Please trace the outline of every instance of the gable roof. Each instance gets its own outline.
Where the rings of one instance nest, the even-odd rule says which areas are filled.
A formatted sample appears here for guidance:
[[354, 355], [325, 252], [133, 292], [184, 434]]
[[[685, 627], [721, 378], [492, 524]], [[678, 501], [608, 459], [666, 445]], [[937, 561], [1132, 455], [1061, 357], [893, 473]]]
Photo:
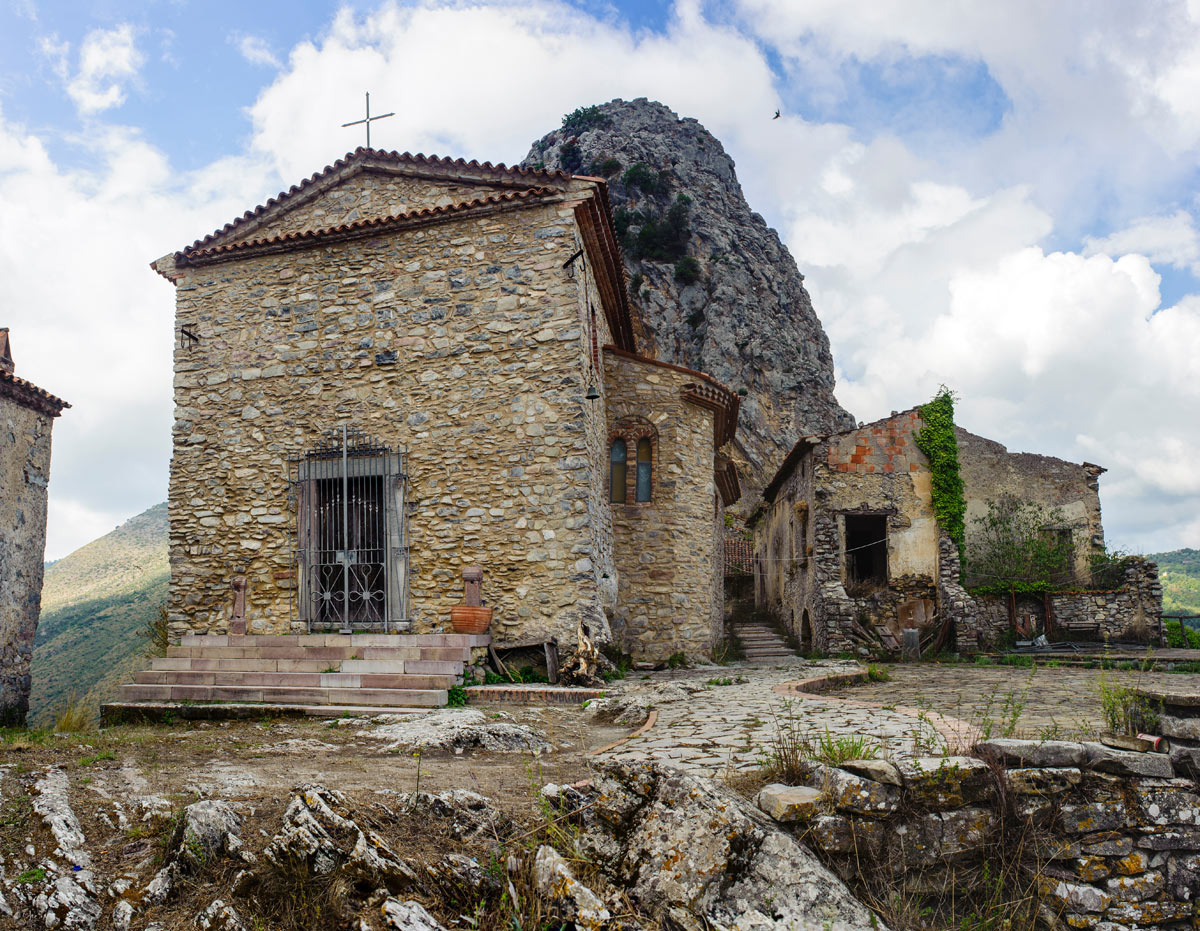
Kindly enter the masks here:
[[14, 401], [24, 407], [38, 411], [51, 417], [58, 417], [64, 408], [70, 408], [70, 404], [28, 381], [19, 377], [0, 367], [0, 398], [7, 398]]
[[356, 174], [371, 170], [469, 184], [473, 183], [528, 188], [569, 181], [571, 176], [562, 172], [510, 166], [431, 155], [391, 152], [360, 147], [318, 172], [197, 241], [182, 251], [190, 252], [235, 239], [242, 239], [283, 214], [315, 198]]
[[[283, 252], [372, 235], [381, 230], [399, 230], [436, 222], [446, 222], [490, 212], [534, 206], [554, 201], [574, 200], [575, 215], [596, 280], [605, 317], [617, 346], [630, 351], [636, 349], [621, 250], [614, 231], [606, 181], [600, 178], [458, 159], [359, 148], [313, 176], [172, 255], [151, 263], [151, 268], [174, 282], [174, 268], [203, 265], [254, 255]], [[436, 207], [427, 207], [384, 217], [373, 217], [331, 227], [253, 238], [253, 233], [354, 176], [367, 171], [397, 174], [469, 185], [487, 185], [488, 193], [477, 198]], [[586, 182], [583, 190], [574, 182]], [[507, 188], [498, 194], [495, 187]]]

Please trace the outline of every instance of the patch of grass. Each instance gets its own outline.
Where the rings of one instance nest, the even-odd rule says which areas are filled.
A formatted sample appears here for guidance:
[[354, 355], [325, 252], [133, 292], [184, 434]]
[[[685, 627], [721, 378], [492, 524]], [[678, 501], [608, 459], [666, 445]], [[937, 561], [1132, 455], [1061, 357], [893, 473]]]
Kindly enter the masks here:
[[79, 758], [78, 766], [90, 766], [100, 761], [116, 759], [116, 753], [111, 749], [105, 749], [93, 754]]
[[53, 729], [54, 733], [86, 733], [96, 729], [97, 719], [95, 708], [80, 697], [70, 693], [61, 705], [56, 709]]
[[47, 872], [44, 868], [36, 867], [24, 871], [17, 876], [14, 881], [17, 883], [27, 884], [41, 882], [46, 878]]
[[876, 664], [868, 664], [867, 669], [867, 680], [870, 682], [886, 682], [891, 680], [891, 674], [887, 668]]
[[689, 668], [689, 664], [686, 655], [682, 652], [677, 652], [668, 657], [667, 664], [667, 668], [673, 670], [683, 668]]

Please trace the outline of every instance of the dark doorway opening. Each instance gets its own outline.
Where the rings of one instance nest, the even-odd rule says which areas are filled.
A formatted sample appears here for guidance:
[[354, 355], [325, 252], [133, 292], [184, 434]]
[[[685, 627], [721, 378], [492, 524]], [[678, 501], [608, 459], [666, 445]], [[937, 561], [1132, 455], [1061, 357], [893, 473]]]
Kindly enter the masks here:
[[887, 515], [849, 515], [845, 516], [845, 552], [847, 581], [851, 583], [872, 583], [887, 585]]

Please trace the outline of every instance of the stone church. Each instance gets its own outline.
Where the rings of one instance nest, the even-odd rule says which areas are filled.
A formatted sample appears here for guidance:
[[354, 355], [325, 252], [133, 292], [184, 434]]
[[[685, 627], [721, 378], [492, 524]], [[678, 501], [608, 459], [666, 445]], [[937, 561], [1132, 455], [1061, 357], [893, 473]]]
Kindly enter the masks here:
[[30, 673], [35, 634], [40, 612], [43, 577], [52, 423], [69, 404], [16, 375], [8, 328], [0, 328], [0, 725], [22, 725], [28, 710], [31, 680]]
[[604, 180], [562, 173], [360, 149], [195, 243], [152, 264], [176, 290], [175, 413], [170, 488], [171, 635], [227, 633], [234, 610], [233, 582], [245, 581], [243, 617], [251, 634], [448, 631], [451, 607], [464, 599], [463, 568], [483, 567], [482, 600], [495, 610], [490, 634], [499, 642], [553, 639], [572, 651], [580, 628], [641, 660], [708, 654], [721, 635], [723, 509], [739, 498], [738, 476], [726, 454], [737, 427], [739, 396], [703, 373], [655, 361], [639, 348]]

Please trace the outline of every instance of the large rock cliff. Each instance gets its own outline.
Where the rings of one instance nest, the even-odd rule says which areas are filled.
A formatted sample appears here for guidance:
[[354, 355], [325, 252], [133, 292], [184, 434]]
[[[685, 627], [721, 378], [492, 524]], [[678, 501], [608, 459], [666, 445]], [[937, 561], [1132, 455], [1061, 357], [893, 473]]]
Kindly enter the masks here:
[[799, 435], [854, 427], [853, 418], [835, 401], [833, 364], [828, 342], [792, 256], [776, 234], [746, 203], [731, 160], [718, 140], [693, 118], [681, 119], [666, 106], [643, 98], [582, 109], [565, 118], [563, 127], [535, 142], [524, 163], [606, 177], [628, 275], [641, 353], [705, 371], [744, 395], [738, 434], [744, 508], [750, 508]]

